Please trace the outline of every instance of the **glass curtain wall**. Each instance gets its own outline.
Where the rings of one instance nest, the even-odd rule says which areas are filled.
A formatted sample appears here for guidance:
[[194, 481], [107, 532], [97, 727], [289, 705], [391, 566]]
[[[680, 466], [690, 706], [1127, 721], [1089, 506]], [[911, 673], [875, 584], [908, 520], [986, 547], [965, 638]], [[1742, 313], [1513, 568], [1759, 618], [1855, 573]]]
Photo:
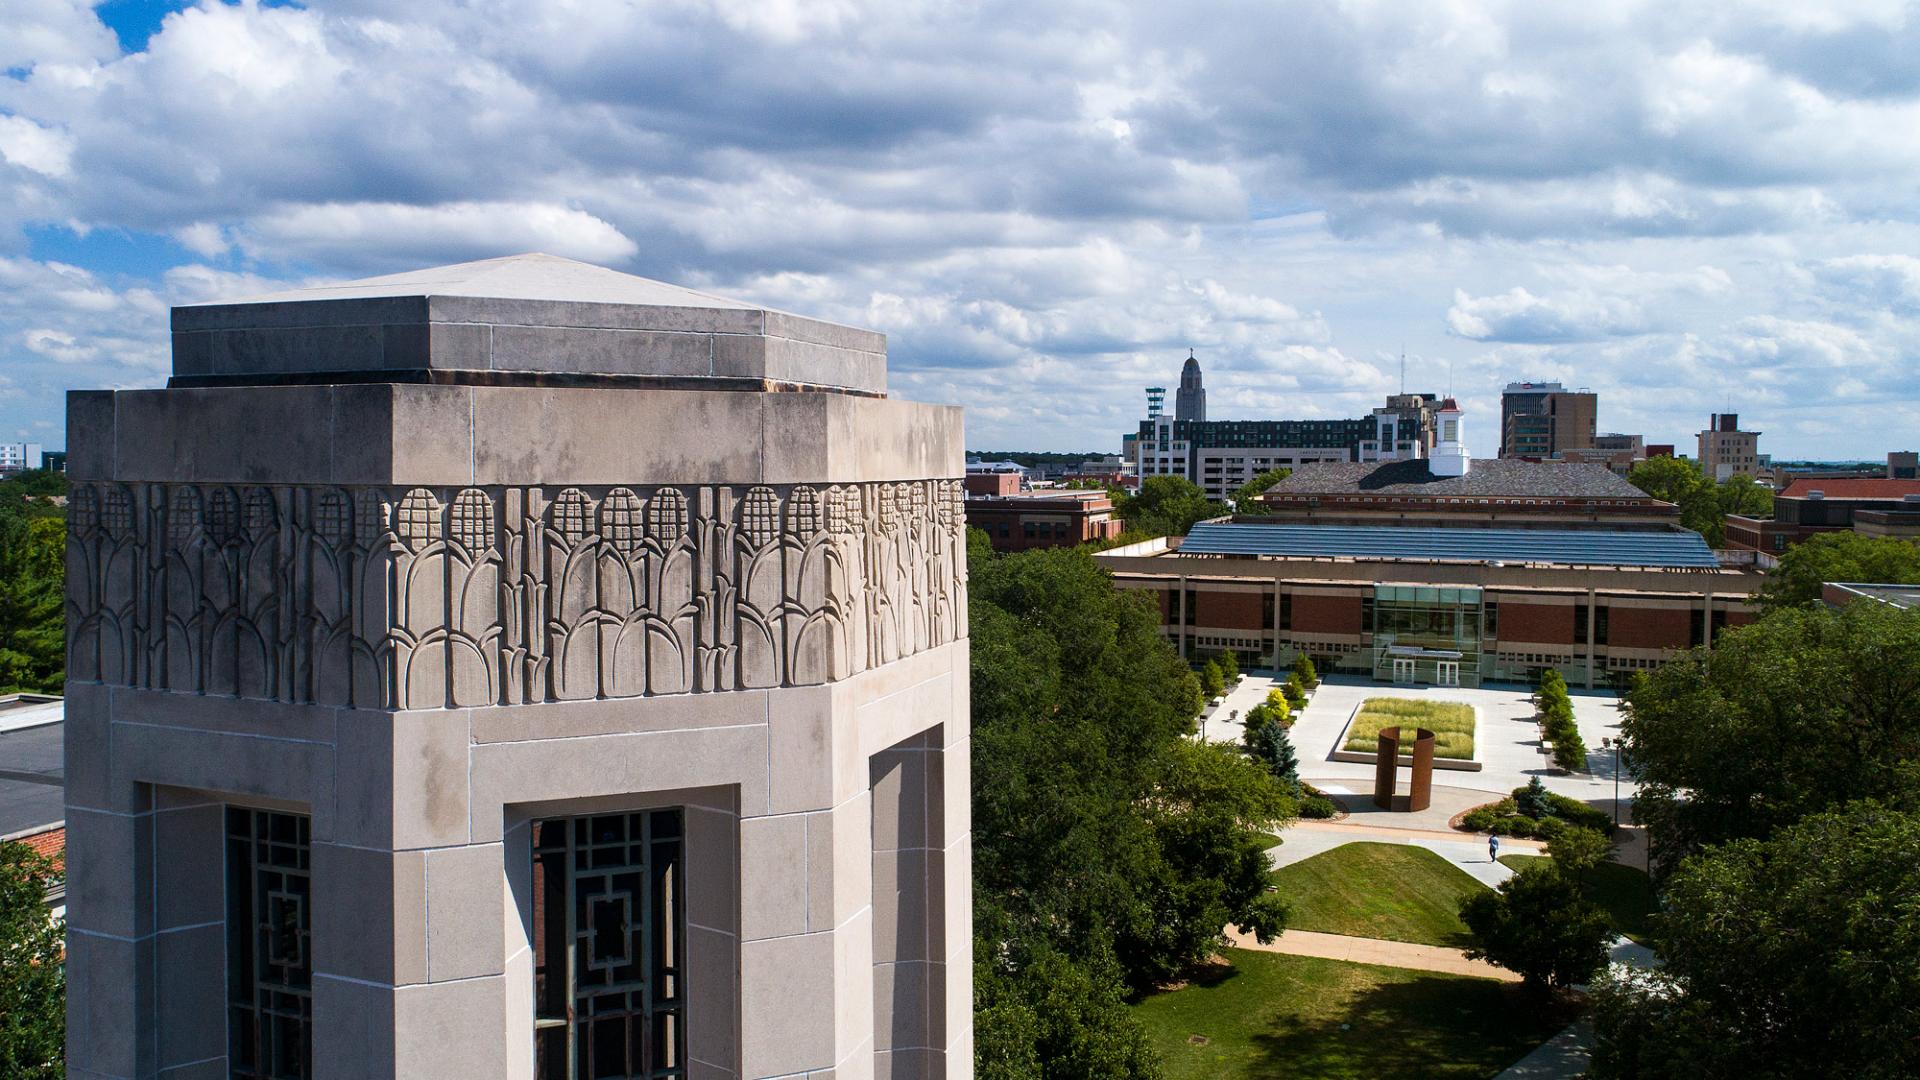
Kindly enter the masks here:
[[1373, 675], [1378, 680], [1426, 685], [1479, 685], [1482, 679], [1482, 644], [1484, 620], [1481, 589], [1472, 587], [1382, 586], [1374, 587], [1371, 617]]

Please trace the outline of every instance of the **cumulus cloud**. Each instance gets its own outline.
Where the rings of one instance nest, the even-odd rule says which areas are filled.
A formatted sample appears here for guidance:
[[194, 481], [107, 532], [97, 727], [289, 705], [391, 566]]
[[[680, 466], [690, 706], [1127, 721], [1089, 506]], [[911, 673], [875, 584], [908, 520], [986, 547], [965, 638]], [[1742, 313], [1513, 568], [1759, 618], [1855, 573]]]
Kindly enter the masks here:
[[[1188, 347], [1201, 351], [1218, 409], [1241, 415], [1358, 415], [1395, 387], [1403, 347], [1415, 387], [1490, 397], [1505, 379], [1553, 374], [1601, 389], [1603, 408], [1673, 426], [1740, 393], [1789, 411], [1822, 393], [1789, 369], [1803, 363], [1839, 392], [1914, 401], [1920, 271], [1904, 251], [1920, 250], [1919, 144], [1895, 134], [1920, 128], [1920, 17], [1900, 2], [1550, 5], [1118, 3], [658, 0], [225, 3], [206, 0], [171, 14], [129, 52], [83, 0], [0, 1], [0, 290], [0, 357], [16, 387], [0, 424], [66, 386], [152, 380], [165, 371], [165, 304], [526, 250], [544, 250], [888, 331], [900, 391], [973, 405], [971, 440], [1110, 448], [1139, 412], [1139, 385], [1172, 380]], [[1865, 426], [1803, 416], [1777, 430], [1865, 442]]]

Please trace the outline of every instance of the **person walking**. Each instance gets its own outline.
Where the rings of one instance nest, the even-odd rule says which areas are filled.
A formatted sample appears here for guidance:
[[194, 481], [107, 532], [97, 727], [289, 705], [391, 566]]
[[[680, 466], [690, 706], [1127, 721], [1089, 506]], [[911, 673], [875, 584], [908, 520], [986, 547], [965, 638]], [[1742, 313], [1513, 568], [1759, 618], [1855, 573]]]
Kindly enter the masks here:
[[1490, 863], [1497, 862], [1499, 851], [1499, 839], [1497, 835], [1490, 834], [1488, 842], [1489, 856]]

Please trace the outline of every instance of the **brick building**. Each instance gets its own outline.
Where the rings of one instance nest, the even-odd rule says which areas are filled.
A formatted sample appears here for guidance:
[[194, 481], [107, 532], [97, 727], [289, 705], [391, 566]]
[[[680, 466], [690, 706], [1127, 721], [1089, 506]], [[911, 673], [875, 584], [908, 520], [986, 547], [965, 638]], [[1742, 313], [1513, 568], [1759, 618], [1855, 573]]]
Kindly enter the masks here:
[[1725, 527], [1726, 547], [1776, 553], [1819, 533], [1851, 530], [1878, 536], [1920, 537], [1920, 480], [1873, 478], [1796, 479], [1775, 496], [1773, 516], [1769, 519], [1729, 515]]
[[1119, 535], [1123, 527], [1105, 490], [1054, 489], [1024, 492], [1015, 490], [976, 494], [971, 476], [964, 508], [968, 526], [984, 530], [996, 551], [1016, 551], [1039, 547], [1069, 547], [1090, 541], [1111, 539]]
[[1513, 459], [1476, 459], [1461, 476], [1436, 475], [1429, 460], [1319, 464], [1302, 467], [1264, 494], [1262, 519], [1285, 523], [1445, 525], [1453, 527], [1667, 529], [1678, 522], [1678, 507], [1650, 497], [1602, 465], [1567, 462], [1541, 462]]

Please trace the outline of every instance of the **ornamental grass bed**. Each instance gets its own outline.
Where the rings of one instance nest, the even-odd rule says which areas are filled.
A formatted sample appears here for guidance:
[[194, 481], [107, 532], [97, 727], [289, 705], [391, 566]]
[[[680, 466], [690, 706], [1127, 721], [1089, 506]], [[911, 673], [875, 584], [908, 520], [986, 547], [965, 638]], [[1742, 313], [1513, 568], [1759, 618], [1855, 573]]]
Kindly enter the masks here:
[[1475, 713], [1472, 706], [1459, 702], [1387, 697], [1375, 697], [1364, 700], [1349, 729], [1343, 750], [1366, 753], [1376, 751], [1379, 730], [1398, 726], [1403, 728], [1403, 752], [1410, 752], [1412, 729], [1424, 728], [1435, 733], [1434, 750], [1436, 758], [1471, 760], [1474, 755]]

